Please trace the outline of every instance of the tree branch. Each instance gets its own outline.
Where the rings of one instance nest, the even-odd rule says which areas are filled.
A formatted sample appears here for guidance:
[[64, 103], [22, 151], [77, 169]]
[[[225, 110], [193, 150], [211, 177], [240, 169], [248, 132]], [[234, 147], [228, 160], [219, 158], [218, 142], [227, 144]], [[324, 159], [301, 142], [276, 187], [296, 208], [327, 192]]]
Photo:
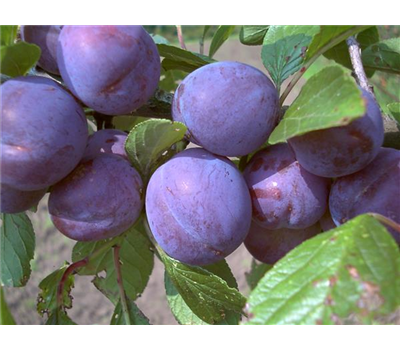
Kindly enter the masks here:
[[358, 84], [363, 90], [369, 91], [371, 95], [375, 98], [374, 92], [372, 87], [369, 83], [362, 63], [361, 54], [361, 49], [359, 44], [354, 36], [350, 36], [346, 41], [349, 51], [351, 61], [355, 77]]
[[182, 29], [181, 25], [176, 25], [178, 38], [180, 45], [182, 49], [187, 50], [184, 40], [183, 36]]
[[76, 270], [82, 267], [87, 265], [89, 261], [89, 257], [87, 257], [74, 263], [69, 266], [64, 272], [60, 281], [58, 285], [56, 301], [58, 309], [63, 307], [63, 293], [65, 284], [67, 280], [70, 275], [76, 273]]

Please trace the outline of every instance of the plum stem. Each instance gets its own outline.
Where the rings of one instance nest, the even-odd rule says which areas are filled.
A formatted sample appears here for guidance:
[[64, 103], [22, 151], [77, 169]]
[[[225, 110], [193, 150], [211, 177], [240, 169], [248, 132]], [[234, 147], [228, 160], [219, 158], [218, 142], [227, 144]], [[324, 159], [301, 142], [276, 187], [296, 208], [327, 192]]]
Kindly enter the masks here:
[[89, 257], [87, 257], [83, 259], [71, 264], [64, 272], [60, 281], [58, 285], [56, 299], [57, 307], [61, 309], [63, 306], [63, 293], [65, 284], [68, 278], [71, 274], [75, 274], [78, 269], [87, 265], [89, 261]]
[[187, 50], [184, 40], [182, 29], [181, 25], [176, 25], [178, 38], [180, 45], [182, 49]]
[[362, 62], [360, 45], [354, 36], [350, 36], [346, 41], [348, 48], [353, 69], [355, 78], [359, 86], [363, 89], [367, 91], [375, 98], [373, 87], [369, 84]]
[[124, 316], [126, 325], [131, 325], [131, 323], [128, 306], [127, 303], [126, 294], [124, 289], [122, 275], [120, 259], [120, 247], [121, 246], [118, 245], [114, 246], [114, 262], [115, 268], [117, 275], [117, 284], [118, 284], [121, 303]]
[[380, 214], [376, 213], [368, 213], [368, 215], [369, 215], [376, 219], [381, 223], [392, 228], [398, 232], [400, 233], [400, 224], [398, 224], [392, 220]]

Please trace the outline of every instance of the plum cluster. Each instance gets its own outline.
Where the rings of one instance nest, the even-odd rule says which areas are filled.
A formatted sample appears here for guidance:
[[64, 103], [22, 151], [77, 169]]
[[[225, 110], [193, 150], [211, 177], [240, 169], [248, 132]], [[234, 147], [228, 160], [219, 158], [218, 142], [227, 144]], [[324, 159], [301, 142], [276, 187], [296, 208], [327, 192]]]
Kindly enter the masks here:
[[1, 213], [15, 213], [31, 209], [49, 191], [49, 213], [54, 224], [64, 235], [79, 241], [99, 240], [119, 235], [130, 227], [140, 215], [143, 207], [143, 183], [139, 174], [131, 165], [125, 152], [124, 145], [127, 134], [117, 130], [100, 130], [89, 137], [87, 122], [83, 107], [90, 108], [99, 113], [114, 115], [130, 112], [144, 104], [157, 88], [160, 74], [160, 58], [155, 44], [149, 34], [140, 26], [21, 26], [21, 39], [38, 45], [42, 52], [38, 65], [49, 73], [61, 75], [65, 88], [53, 79], [35, 76], [20, 77], [9, 80], [1, 86], [2, 103], [1, 108]]
[[[172, 105], [172, 119], [185, 124], [187, 128], [186, 138], [197, 147], [184, 150], [159, 167], [151, 176], [146, 190], [140, 175], [130, 163], [125, 150], [126, 132], [110, 129], [100, 130], [89, 136], [84, 107], [106, 115], [114, 116], [129, 113], [143, 105], [155, 91], [160, 77], [160, 57], [151, 36], [140, 26], [21, 26], [21, 39], [40, 45], [42, 52], [38, 65], [49, 73], [61, 75], [65, 87], [50, 79], [36, 76], [13, 78], [1, 85], [1, 213], [17, 213], [31, 208], [49, 191], [49, 212], [54, 225], [67, 237], [80, 241], [100, 240], [121, 234], [136, 222], [145, 205], [148, 222], [155, 240], [166, 253], [177, 260], [194, 265], [208, 265], [225, 258], [243, 243], [255, 258], [265, 263], [273, 264], [303, 241], [343, 223], [361, 213], [376, 212], [400, 223], [400, 151], [383, 148], [383, 124], [379, 106], [367, 91], [359, 91], [366, 104], [366, 114], [346, 126], [314, 131], [292, 138], [286, 143], [265, 147], [268, 138], [279, 121], [280, 113], [278, 92], [269, 78], [256, 68], [237, 62], [221, 62], [209, 64], [192, 72], [177, 86]], [[231, 158], [253, 154], [242, 173]], [[400, 245], [400, 236], [392, 230], [394, 237]]]

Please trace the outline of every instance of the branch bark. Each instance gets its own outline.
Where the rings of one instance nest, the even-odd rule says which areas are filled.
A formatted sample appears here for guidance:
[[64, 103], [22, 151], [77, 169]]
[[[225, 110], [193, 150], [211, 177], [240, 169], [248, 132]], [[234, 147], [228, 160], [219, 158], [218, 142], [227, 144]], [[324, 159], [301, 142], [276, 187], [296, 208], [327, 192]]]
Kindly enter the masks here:
[[[368, 79], [365, 72], [362, 62], [361, 53], [361, 49], [359, 44], [353, 35], [346, 40], [349, 50], [350, 58], [352, 63], [353, 69], [353, 74], [356, 80], [358, 85], [364, 90], [368, 91], [375, 100], [376, 100], [373, 87], [368, 83]], [[399, 126], [396, 121], [388, 116], [381, 110], [384, 127], [385, 136], [384, 140], [383, 147], [388, 147], [398, 149], [400, 149], [400, 130]]]
[[180, 45], [182, 49], [187, 50], [184, 40], [182, 29], [181, 25], [176, 25], [178, 38]]
[[359, 86], [364, 90], [369, 91], [371, 95], [375, 98], [373, 87], [369, 85], [367, 77], [362, 63], [361, 54], [361, 49], [359, 44], [353, 35], [346, 40], [349, 51], [350, 57], [354, 72], [355, 78]]

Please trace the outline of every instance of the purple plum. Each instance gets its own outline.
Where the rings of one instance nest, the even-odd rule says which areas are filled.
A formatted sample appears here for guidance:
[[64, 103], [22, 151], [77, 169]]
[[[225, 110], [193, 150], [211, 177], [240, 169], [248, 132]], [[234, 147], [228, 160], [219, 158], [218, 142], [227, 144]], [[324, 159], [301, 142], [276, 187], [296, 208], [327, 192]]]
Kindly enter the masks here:
[[61, 180], [73, 170], [82, 158], [86, 146], [88, 135], [87, 121], [82, 108], [69, 93], [64, 90], [59, 84], [50, 79], [34, 76], [11, 79], [0, 86], [2, 98], [1, 113], [1, 183], [18, 190], [27, 191], [41, 190], [50, 186]]
[[251, 221], [251, 200], [246, 184], [241, 174], [233, 163], [226, 158], [217, 156], [201, 148], [192, 148], [179, 153], [157, 169], [151, 178], [147, 189], [146, 200], [146, 211], [150, 227], [155, 239], [164, 251], [172, 257], [182, 262], [193, 265], [204, 265], [211, 264], [223, 259], [235, 250], [244, 240], [248, 232]]
[[38, 203], [46, 193], [47, 189], [38, 190], [34, 191], [21, 191], [8, 186], [3, 184], [0, 185], [1, 191], [0, 195], [1, 199], [1, 205], [0, 212], [3, 213], [13, 214], [25, 211], [33, 207], [38, 204]]
[[278, 144], [259, 151], [253, 157], [244, 170], [244, 176], [250, 190], [253, 207], [253, 219], [260, 225], [270, 230], [283, 228], [298, 229], [304, 229], [318, 222], [326, 210], [327, 206], [329, 189], [329, 180], [312, 174], [302, 168], [295, 158], [293, 153], [287, 144]]
[[340, 177], [354, 173], [366, 167], [377, 155], [383, 142], [384, 136], [383, 122], [380, 110], [378, 105], [371, 95], [367, 92], [363, 92], [362, 95], [365, 102], [367, 111], [365, 115], [345, 126], [313, 131], [290, 139], [289, 143], [295, 153], [297, 159], [303, 168], [316, 175], [326, 177]]
[[259, 261], [268, 264], [274, 264], [292, 250], [306, 240], [315, 236], [321, 232], [321, 228], [318, 223], [308, 228], [296, 230], [284, 228], [275, 230], [269, 230], [260, 226], [255, 222], [253, 220], [249, 233], [244, 242], [245, 246], [252, 256]]
[[119, 155], [128, 160], [128, 157], [125, 151], [125, 142], [127, 137], [127, 133], [119, 130], [113, 129], [104, 129], [95, 132], [95, 133], [89, 136], [88, 143], [85, 151], [83, 156], [83, 160], [92, 158], [102, 153], [114, 154]]
[[21, 37], [23, 41], [30, 43], [35, 44], [40, 47], [41, 51], [41, 55], [38, 64], [41, 68], [47, 71], [47, 72], [59, 75], [60, 74], [57, 63], [57, 50], [58, 38], [60, 34], [62, 26], [58, 25], [52, 25], [48, 26], [42, 25], [22, 25], [21, 28]]
[[[336, 225], [340, 225], [357, 216], [368, 212], [380, 214], [400, 224], [400, 151], [389, 148], [381, 148], [377, 156], [367, 167], [356, 173], [337, 179], [332, 186], [329, 201], [329, 205], [332, 218]], [[388, 228], [394, 237], [398, 244], [400, 244], [400, 233], [393, 229]]]
[[224, 156], [242, 156], [257, 150], [267, 140], [277, 123], [279, 115], [279, 97], [276, 89], [268, 77], [256, 68], [242, 63], [225, 61], [206, 65], [194, 71], [185, 78], [178, 87], [174, 96], [172, 111], [173, 119], [183, 123], [187, 126], [189, 139], [194, 143], [203, 147], [213, 153]]
[[139, 216], [143, 205], [142, 195], [143, 187], [142, 181], [138, 173], [128, 162], [118, 155], [108, 154], [100, 154], [94, 158], [81, 162], [75, 170], [64, 179], [53, 187], [49, 200], [49, 213], [54, 224], [59, 231], [70, 238], [79, 241], [94, 241], [117, 236], [132, 226]]
[[75, 25], [63, 27], [59, 40], [57, 51], [57, 59], [61, 75], [66, 85], [81, 101], [94, 110], [107, 115], [119, 115], [130, 112], [142, 106], [152, 95], [157, 87], [160, 76], [160, 58], [154, 41], [142, 26], [120, 26], [116, 25], [100, 26], [84, 26]]

